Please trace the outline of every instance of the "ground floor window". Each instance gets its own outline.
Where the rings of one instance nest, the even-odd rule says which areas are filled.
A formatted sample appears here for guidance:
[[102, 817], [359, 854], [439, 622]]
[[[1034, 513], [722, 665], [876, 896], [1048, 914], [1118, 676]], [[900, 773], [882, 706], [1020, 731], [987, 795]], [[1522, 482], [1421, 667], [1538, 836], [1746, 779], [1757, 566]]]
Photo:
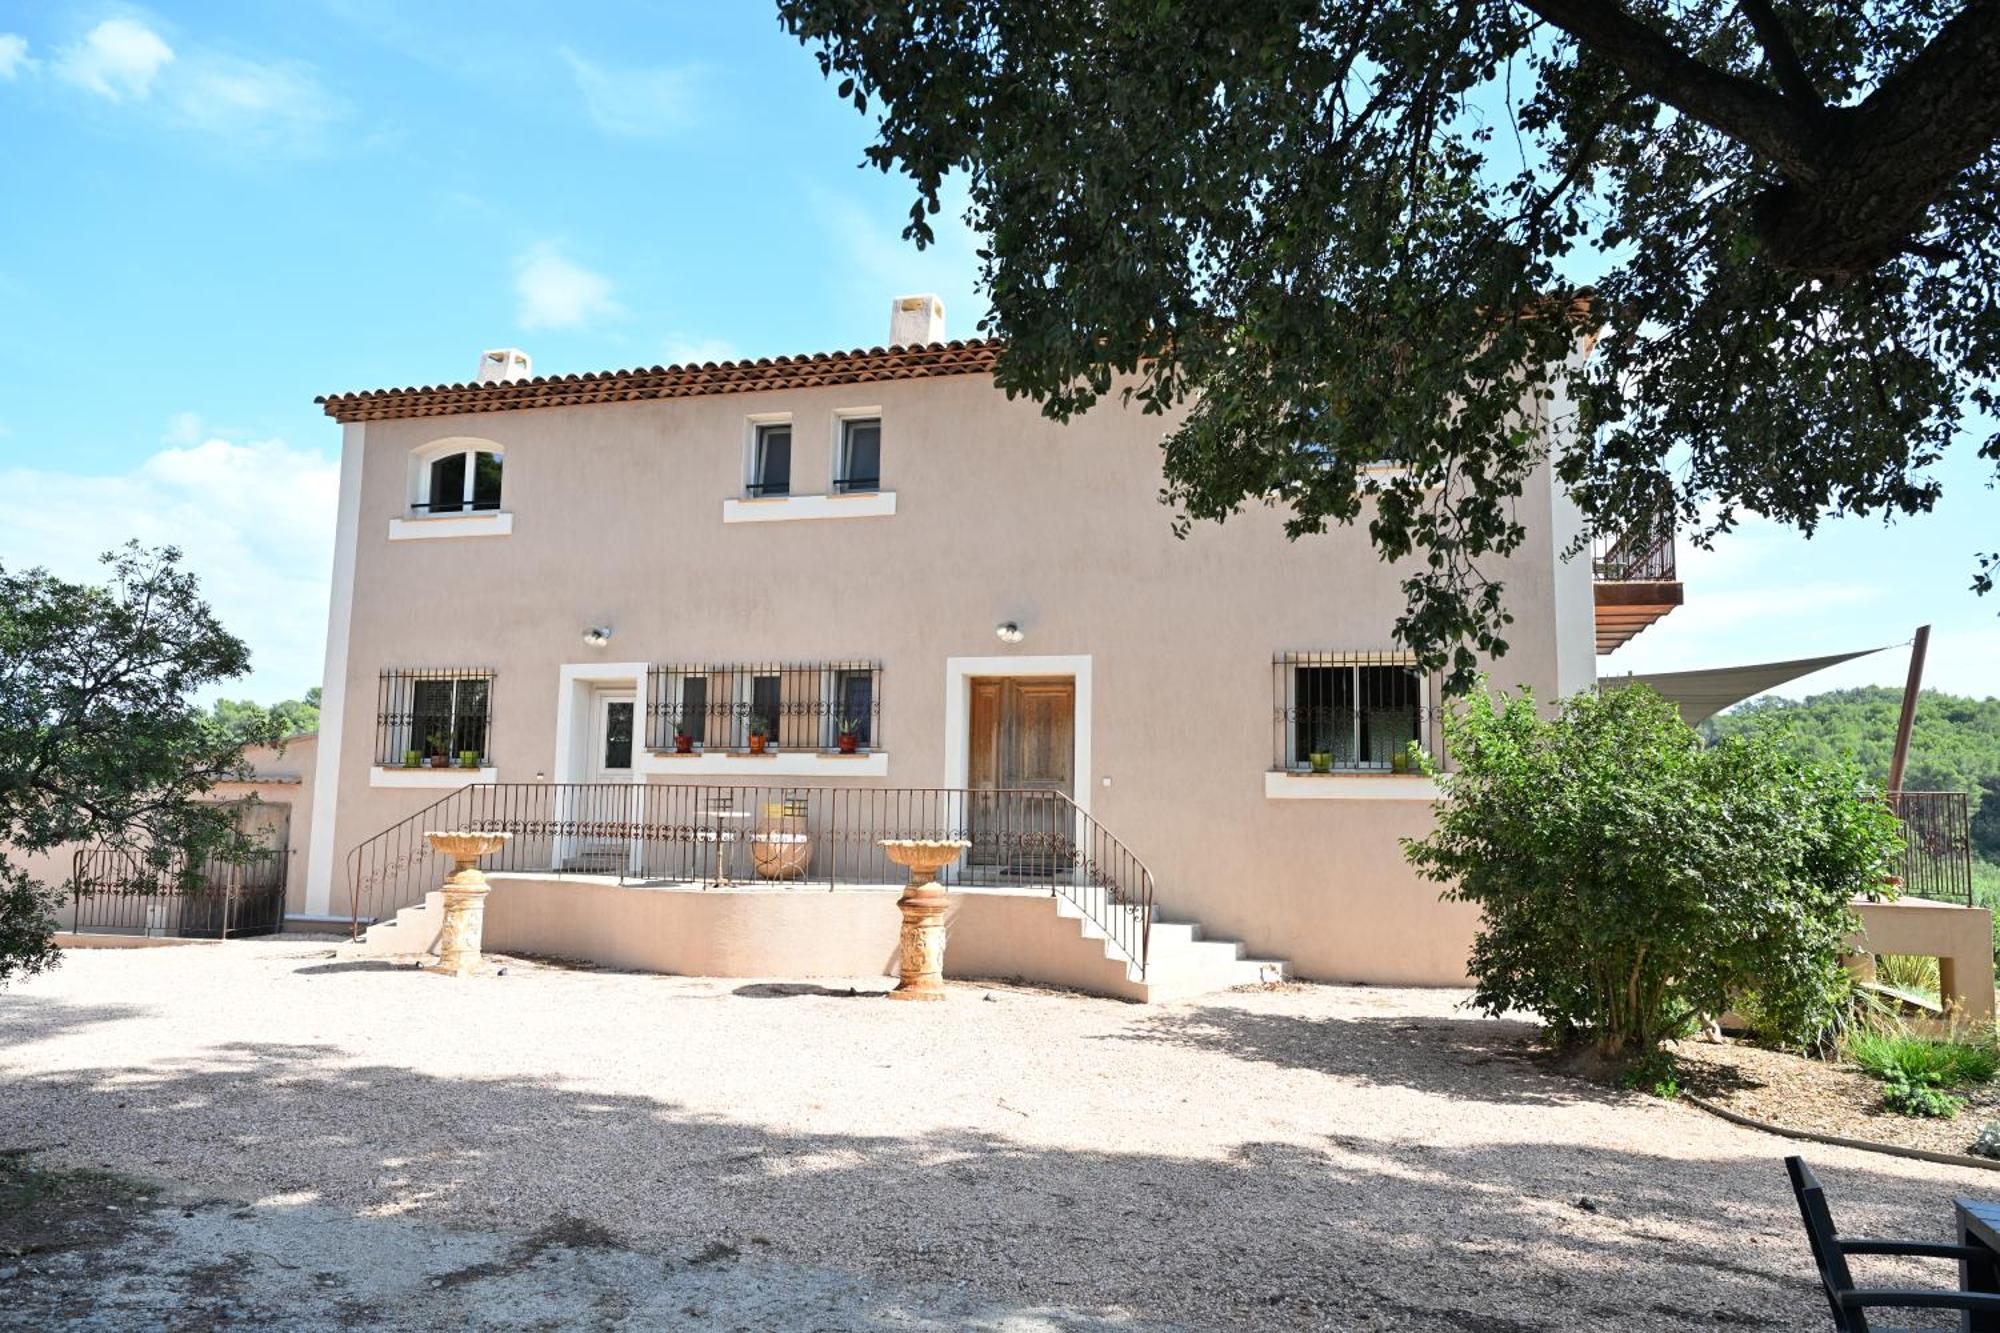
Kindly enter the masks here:
[[1402, 771], [1409, 766], [1412, 745], [1428, 753], [1436, 753], [1430, 683], [1418, 669], [1412, 656], [1394, 653], [1327, 653], [1281, 653], [1274, 661], [1274, 768], [1297, 771]]
[[869, 750], [880, 746], [880, 664], [868, 661], [776, 664], [660, 664], [649, 668], [646, 741], [648, 748], [662, 752], [741, 752], [758, 748], [798, 750]]
[[400, 669], [382, 671], [378, 683], [377, 764], [383, 766], [485, 766], [490, 736], [493, 672], [481, 669]]

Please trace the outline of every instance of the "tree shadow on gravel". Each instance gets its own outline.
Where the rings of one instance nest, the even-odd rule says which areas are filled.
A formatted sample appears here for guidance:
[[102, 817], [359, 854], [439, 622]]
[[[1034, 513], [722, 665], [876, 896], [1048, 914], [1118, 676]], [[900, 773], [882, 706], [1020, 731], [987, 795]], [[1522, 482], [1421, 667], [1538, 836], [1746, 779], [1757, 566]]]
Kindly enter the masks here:
[[50, 1038], [79, 1028], [129, 1019], [144, 1012], [137, 1006], [121, 1003], [75, 1004], [17, 992], [0, 992], [0, 1055], [9, 1047], [28, 1042]]
[[1629, 1095], [1556, 1072], [1530, 1025], [1506, 1020], [1407, 1016], [1313, 1017], [1213, 1005], [1155, 1012], [1104, 1040], [1155, 1043], [1212, 1052], [1238, 1059], [1373, 1084], [1406, 1087], [1434, 1095], [1483, 1103], [1542, 1105], [1581, 1102], [1610, 1102]]
[[[650, 1097], [563, 1087], [546, 1079], [446, 1078], [395, 1066], [352, 1066], [332, 1047], [237, 1043], [206, 1048], [185, 1062], [53, 1072], [13, 1082], [9, 1120], [59, 1124], [74, 1156], [124, 1167], [200, 1153], [208, 1183], [231, 1182], [248, 1196], [297, 1195], [358, 1215], [465, 1228], [533, 1229], [555, 1215], [579, 1218], [672, 1265], [774, 1263], [879, 1287], [881, 1322], [822, 1327], [1000, 1327], [999, 1311], [1058, 1311], [1049, 1329], [1418, 1329], [1486, 1333], [1572, 1328], [1658, 1330], [1710, 1327], [1820, 1329], [1825, 1319], [1774, 1142], [1746, 1134], [1744, 1158], [1691, 1159], [1579, 1143], [1524, 1141], [1520, 1121], [1476, 1148], [1413, 1143], [1392, 1124], [1358, 1126], [1320, 1145], [1246, 1139], [1225, 1159], [1144, 1152], [1140, 1127], [1129, 1151], [1079, 1151], [975, 1129], [899, 1138], [720, 1118]], [[1223, 1010], [1202, 1028], [1162, 1021], [1147, 1039], [1247, 1043], [1250, 1057], [1338, 1073], [1345, 1065], [1292, 1051], [1342, 1039], [1374, 1058], [1352, 1063], [1388, 1080], [1416, 1076], [1393, 1057], [1395, 1047], [1449, 1037], [1474, 1054], [1484, 1048], [1453, 1023], [1277, 1026], [1275, 1020]], [[1943, 1180], [1853, 1168], [1825, 1171], [1849, 1230], [1944, 1239], [1952, 1190]], [[915, 1282], [978, 1301], [942, 1324], [890, 1319]], [[1437, 1087], [1477, 1114], [1478, 1097], [1449, 1075]], [[1901, 1278], [1950, 1284], [1953, 1274], [1904, 1269]], [[1160, 1090], [1133, 1088], [1136, 1105]]]

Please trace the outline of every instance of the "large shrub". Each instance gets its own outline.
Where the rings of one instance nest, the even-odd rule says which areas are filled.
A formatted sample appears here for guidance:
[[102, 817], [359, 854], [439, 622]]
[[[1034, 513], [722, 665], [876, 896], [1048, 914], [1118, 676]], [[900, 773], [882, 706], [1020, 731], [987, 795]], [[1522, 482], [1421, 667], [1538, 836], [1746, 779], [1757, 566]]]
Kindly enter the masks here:
[[1898, 845], [1896, 820], [1847, 767], [1798, 760], [1761, 735], [1732, 737], [1705, 747], [1668, 701], [1643, 686], [1567, 699], [1554, 719], [1544, 718], [1530, 694], [1498, 702], [1479, 690], [1446, 724], [1454, 763], [1431, 836], [1405, 843], [1410, 861], [1452, 899], [1478, 903], [1484, 916], [1470, 963], [1480, 1009], [1536, 1013], [1562, 1042], [1590, 1041], [1610, 1056], [1646, 1054], [1701, 1015], [1721, 1013], [1738, 991], [1755, 988], [1764, 1022], [1782, 1035], [1801, 1040], [1829, 1019], [1846, 983], [1840, 961], [1856, 894], [1880, 889]]

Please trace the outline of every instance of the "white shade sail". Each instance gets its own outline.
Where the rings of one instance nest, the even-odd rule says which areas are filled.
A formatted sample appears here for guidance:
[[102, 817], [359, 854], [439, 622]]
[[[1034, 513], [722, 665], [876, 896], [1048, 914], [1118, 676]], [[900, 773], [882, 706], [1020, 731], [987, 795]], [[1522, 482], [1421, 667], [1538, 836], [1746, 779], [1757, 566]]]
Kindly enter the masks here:
[[1684, 721], [1692, 727], [1737, 703], [1778, 686], [1826, 668], [1900, 644], [1805, 659], [1683, 671], [1600, 677], [1598, 684], [1600, 692], [1643, 683], [1677, 704]]

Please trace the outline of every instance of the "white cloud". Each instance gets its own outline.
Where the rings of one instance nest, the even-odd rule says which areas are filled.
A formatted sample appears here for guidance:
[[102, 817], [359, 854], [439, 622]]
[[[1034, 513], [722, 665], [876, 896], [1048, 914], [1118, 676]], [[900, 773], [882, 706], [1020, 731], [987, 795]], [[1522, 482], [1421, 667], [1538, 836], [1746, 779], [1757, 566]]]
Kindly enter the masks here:
[[[142, 114], [163, 125], [226, 141], [233, 147], [311, 153], [323, 146], [325, 126], [346, 115], [346, 106], [323, 88], [311, 67], [293, 60], [256, 61], [194, 42], [177, 51], [158, 33], [136, 18], [109, 18], [57, 54], [55, 74], [72, 86], [128, 108], [146, 107]], [[0, 37], [0, 77], [8, 77], [6, 39]]]
[[259, 63], [231, 56], [196, 52], [167, 82], [176, 119], [188, 127], [237, 142], [307, 151], [319, 146], [322, 128], [345, 113], [342, 105], [322, 88], [311, 69], [296, 62]]
[[[273, 700], [295, 696], [320, 680], [338, 489], [338, 463], [315, 451], [295, 449], [279, 439], [238, 443], [214, 436], [164, 447], [128, 472], [99, 477], [21, 468], [0, 468], [0, 561], [12, 568], [42, 565], [67, 578], [98, 582], [104, 575], [96, 556], [135, 538], [145, 545], [179, 545], [224, 625], [251, 645], [253, 674], [224, 688], [227, 693]], [[182, 416], [169, 427], [168, 439], [186, 441], [191, 418]]]
[[559, 52], [569, 67], [593, 123], [606, 133], [623, 137], [658, 138], [693, 124], [699, 112], [698, 77], [691, 67], [609, 69], [564, 48]]
[[57, 57], [56, 72], [64, 80], [114, 102], [148, 97], [158, 72], [176, 58], [172, 49], [154, 30], [136, 19], [112, 18], [99, 23], [79, 41], [63, 49]]
[[18, 34], [0, 33], [0, 81], [12, 81], [24, 70], [33, 70], [38, 63], [28, 57], [28, 41]]
[[517, 318], [523, 329], [577, 328], [599, 318], [615, 318], [624, 312], [613, 296], [610, 280], [569, 260], [553, 245], [543, 241], [517, 256], [514, 262], [516, 290], [520, 300]]

